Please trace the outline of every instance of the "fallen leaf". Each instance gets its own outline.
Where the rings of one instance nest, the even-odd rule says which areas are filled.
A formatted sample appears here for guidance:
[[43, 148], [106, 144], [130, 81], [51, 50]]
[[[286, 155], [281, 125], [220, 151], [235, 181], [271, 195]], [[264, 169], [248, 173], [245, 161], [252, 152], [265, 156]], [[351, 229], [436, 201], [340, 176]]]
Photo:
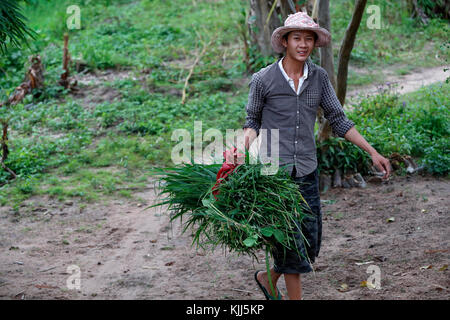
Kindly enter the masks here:
[[361, 263], [356, 262], [355, 264], [359, 266], [362, 265], [373, 263], [373, 261], [368, 261], [366, 262], [359, 262]]
[[435, 250], [425, 250], [425, 253], [444, 253], [449, 251], [449, 249], [439, 249]]
[[394, 222], [395, 220], [395, 218], [393, 217], [391, 217], [386, 220], [389, 224], [389, 222]]
[[367, 282], [366, 284], [367, 288], [371, 289], [375, 289], [377, 287], [371, 282]]
[[349, 291], [348, 290], [348, 285], [345, 283], [343, 283], [338, 289], [338, 291], [343, 292]]
[[159, 268], [155, 266], [145, 266], [145, 265], [141, 267], [144, 269], [149, 269], [158, 270]]
[[175, 248], [176, 247], [166, 246], [159, 249], [162, 250], [174, 250]]
[[422, 209], [421, 211], [422, 213], [426, 213], [428, 211], [426, 209]]
[[42, 285], [35, 285], [35, 287], [41, 289], [45, 288], [50, 289], [55, 289], [59, 288], [55, 286], [52, 286], [44, 284]]
[[151, 243], [156, 243], [157, 241], [155, 238], [154, 240], [150, 240]]
[[176, 261], [173, 261], [166, 263], [165, 266], [172, 266], [175, 262]]
[[376, 288], [374, 284], [370, 282], [364, 281], [363, 280], [360, 284], [361, 287], [366, 287], [370, 289], [374, 289]]
[[375, 256], [374, 259], [380, 262], [383, 262], [387, 260], [387, 258], [383, 256]]
[[446, 264], [444, 265], [440, 268], [439, 267], [439, 271], [444, 271], [448, 269], [448, 265]]
[[315, 271], [322, 271], [328, 268], [328, 266], [326, 265], [318, 265], [315, 269]]
[[426, 265], [428, 266], [424, 266], [420, 267], [420, 270], [431, 269], [432, 267], [432, 265]]

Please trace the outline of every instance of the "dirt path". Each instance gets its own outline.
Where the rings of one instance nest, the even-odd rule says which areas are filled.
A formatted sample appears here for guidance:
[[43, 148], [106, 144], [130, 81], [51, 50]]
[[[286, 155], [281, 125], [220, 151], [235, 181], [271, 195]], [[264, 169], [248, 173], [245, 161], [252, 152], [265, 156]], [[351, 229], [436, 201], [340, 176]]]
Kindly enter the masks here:
[[[133, 195], [149, 200], [146, 204], [130, 200], [104, 200], [109, 204], [97, 203], [82, 207], [76, 200], [63, 202], [45, 197], [34, 197], [25, 202], [17, 214], [10, 207], [0, 207], [0, 299], [263, 299], [253, 279], [254, 270], [265, 268], [262, 251], [259, 262], [248, 257], [225, 253], [220, 250], [210, 253], [192, 248], [190, 235], [180, 235], [180, 226], [176, 223], [171, 231], [166, 212], [154, 209], [142, 210], [156, 198], [154, 188]], [[316, 273], [303, 276], [304, 299], [450, 299], [448, 269], [450, 253], [450, 218], [448, 209], [450, 205], [450, 185], [448, 179], [414, 176], [410, 177], [393, 177], [390, 184], [370, 185], [365, 189], [332, 189], [322, 196], [324, 224], [323, 246], [315, 267]], [[401, 77], [405, 83], [404, 90], [415, 90], [421, 85], [444, 80], [448, 76], [439, 67], [417, 74]], [[371, 289], [360, 286], [369, 276], [366, 268], [371, 265], [379, 266], [381, 273], [381, 290]], [[72, 274], [68, 272], [68, 266], [76, 266], [80, 272], [80, 290], [68, 288], [67, 281]], [[118, 95], [107, 89], [103, 99], [110, 100]], [[91, 95], [82, 98], [90, 106], [99, 101], [91, 101]], [[278, 287], [286, 293], [282, 280]], [[101, 89], [95, 81], [92, 90]], [[388, 223], [387, 219], [392, 217], [395, 221]], [[387, 81], [397, 80], [388, 76]]]
[[[426, 86], [438, 82], [445, 81], [450, 75], [450, 70], [444, 71], [445, 68], [449, 69], [449, 66], [437, 66], [439, 67], [422, 68], [411, 73], [403, 76], [396, 75], [395, 73], [390, 73], [386, 72], [385, 77], [384, 84], [389, 83], [397, 85], [396, 90], [399, 94], [403, 94], [415, 91], [419, 89], [423, 86]], [[348, 108], [350, 103], [355, 103], [361, 99], [361, 96], [365, 97], [368, 95], [373, 95], [378, 93], [378, 87], [382, 84], [372, 84], [368, 86], [363, 86], [359, 88], [347, 91], [346, 106]]]
[[[265, 268], [262, 260], [257, 262], [248, 257], [226, 254], [219, 249], [213, 253], [192, 249], [189, 235], [181, 235], [179, 225], [175, 224], [171, 231], [164, 211], [152, 209], [143, 212], [144, 205], [131, 201], [113, 201], [108, 205], [94, 204], [81, 211], [77, 203], [59, 203], [51, 199], [33, 198], [15, 216], [7, 206], [0, 209], [0, 299], [263, 299], [253, 280], [254, 270]], [[316, 273], [303, 276], [304, 299], [450, 299], [448, 270], [450, 247], [449, 229], [450, 181], [440, 178], [415, 176], [410, 177], [394, 177], [389, 184], [370, 185], [365, 189], [332, 189], [322, 196], [324, 232], [321, 254], [315, 265]], [[381, 272], [381, 290], [371, 289], [360, 286], [370, 275], [366, 272], [369, 265], [378, 266]], [[67, 268], [70, 264], [80, 267], [80, 291], [67, 288]], [[137, 195], [151, 202], [156, 194], [150, 189]], [[285, 287], [282, 280], [278, 287], [285, 293]], [[395, 218], [395, 222], [386, 222], [391, 217]]]

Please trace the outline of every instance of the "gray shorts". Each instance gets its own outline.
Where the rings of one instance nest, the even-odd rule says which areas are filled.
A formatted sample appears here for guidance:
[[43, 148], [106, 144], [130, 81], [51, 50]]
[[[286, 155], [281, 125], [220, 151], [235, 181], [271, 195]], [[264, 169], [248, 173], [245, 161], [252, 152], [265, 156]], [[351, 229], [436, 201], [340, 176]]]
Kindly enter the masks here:
[[291, 176], [299, 187], [300, 193], [302, 194], [310, 208], [303, 204], [303, 208], [310, 215], [303, 219], [301, 223], [297, 222], [297, 230], [301, 230], [307, 241], [307, 243], [298, 231], [295, 235], [295, 239], [298, 250], [301, 254], [294, 250], [288, 250], [281, 246], [271, 252], [274, 258], [274, 268], [276, 273], [305, 273], [313, 271], [310, 264], [314, 262], [319, 253], [321, 243], [322, 229], [322, 219], [319, 189], [319, 181], [317, 168], [308, 175], [298, 178], [295, 177], [295, 165]]

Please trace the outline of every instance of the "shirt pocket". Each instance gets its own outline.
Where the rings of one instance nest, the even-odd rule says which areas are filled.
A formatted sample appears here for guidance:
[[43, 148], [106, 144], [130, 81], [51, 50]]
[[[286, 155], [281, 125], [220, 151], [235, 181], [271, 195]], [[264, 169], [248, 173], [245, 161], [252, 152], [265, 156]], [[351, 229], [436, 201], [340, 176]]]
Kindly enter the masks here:
[[317, 90], [308, 90], [305, 92], [306, 104], [308, 107], [313, 109], [317, 109], [320, 103], [320, 92]]

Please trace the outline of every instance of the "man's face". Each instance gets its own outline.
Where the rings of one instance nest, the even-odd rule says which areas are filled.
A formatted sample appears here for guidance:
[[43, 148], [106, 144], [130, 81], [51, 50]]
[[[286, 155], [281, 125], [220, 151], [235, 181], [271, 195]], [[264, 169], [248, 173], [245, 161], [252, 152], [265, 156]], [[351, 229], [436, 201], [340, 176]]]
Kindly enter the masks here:
[[305, 61], [312, 52], [315, 44], [315, 39], [313, 31], [301, 30], [303, 31], [293, 31], [288, 34], [288, 41], [286, 42], [283, 38], [282, 43], [286, 48], [286, 55], [288, 55], [293, 59], [299, 61]]

